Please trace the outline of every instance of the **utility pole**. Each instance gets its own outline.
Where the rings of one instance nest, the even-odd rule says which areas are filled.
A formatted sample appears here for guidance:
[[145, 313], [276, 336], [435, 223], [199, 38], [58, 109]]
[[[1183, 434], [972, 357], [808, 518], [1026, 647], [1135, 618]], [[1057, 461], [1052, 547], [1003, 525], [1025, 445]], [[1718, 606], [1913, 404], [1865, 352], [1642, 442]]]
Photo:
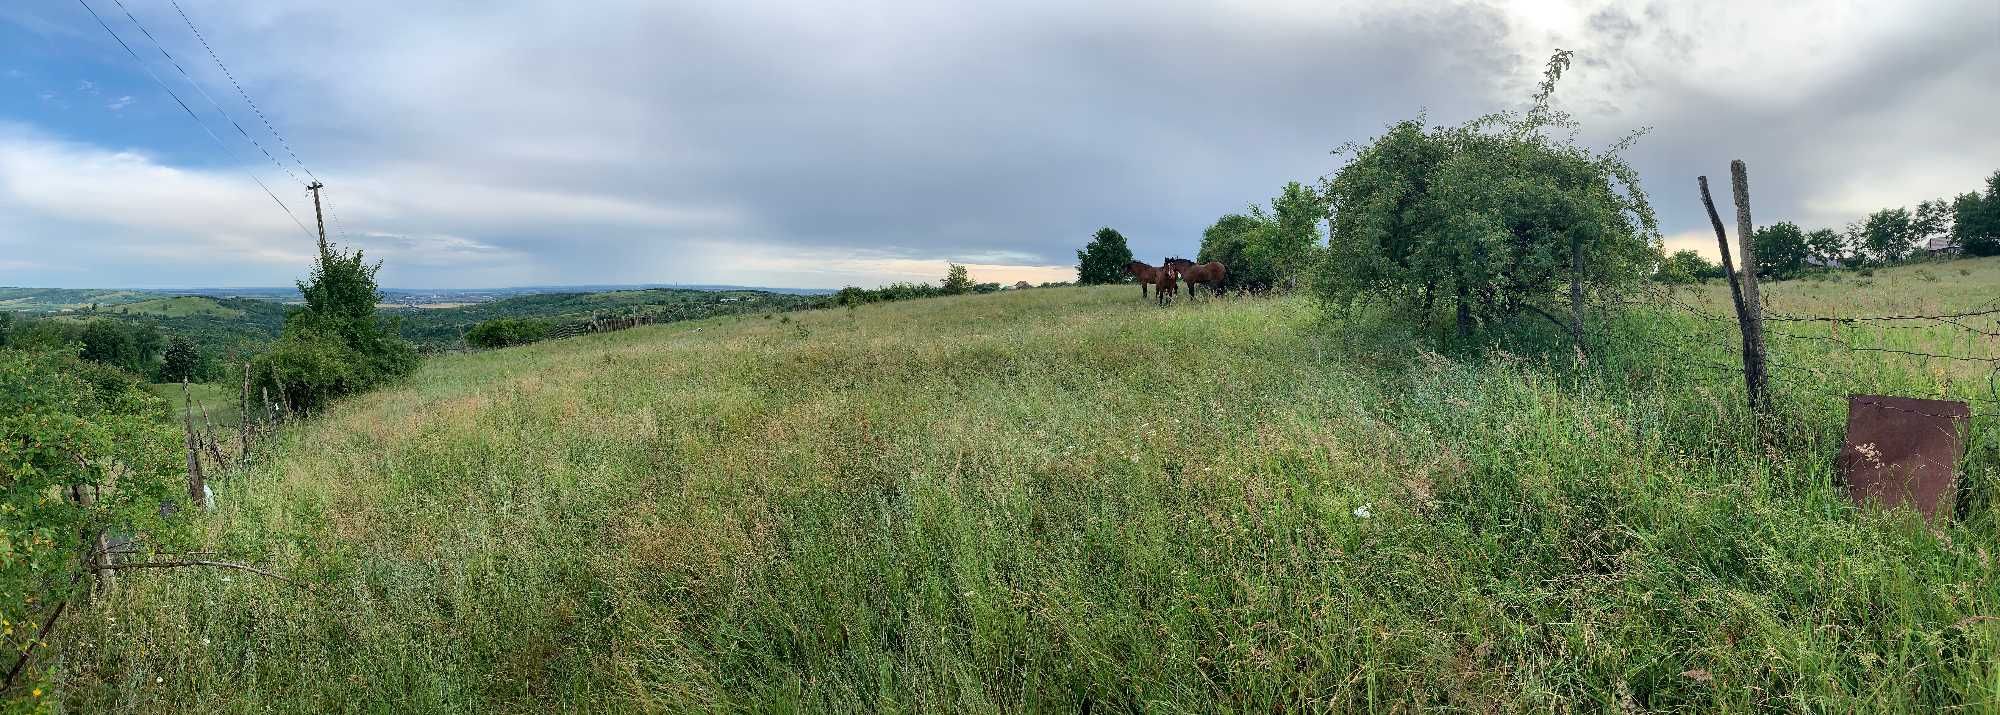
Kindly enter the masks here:
[[326, 235], [323, 215], [321, 209], [320, 191], [324, 185], [319, 180], [315, 180], [306, 186], [312, 192], [318, 235], [318, 247], [322, 257], [327, 256], [329, 251]]

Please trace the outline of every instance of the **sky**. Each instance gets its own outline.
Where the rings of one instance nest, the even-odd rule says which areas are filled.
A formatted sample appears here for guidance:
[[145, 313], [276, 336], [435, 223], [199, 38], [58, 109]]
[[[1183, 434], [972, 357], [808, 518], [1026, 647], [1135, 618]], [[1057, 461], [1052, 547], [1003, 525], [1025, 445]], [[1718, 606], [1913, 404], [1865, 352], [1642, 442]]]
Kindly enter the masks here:
[[386, 288], [681, 282], [819, 288], [937, 279], [956, 261], [980, 281], [1071, 280], [1076, 252], [1101, 225], [1120, 229], [1141, 259], [1195, 254], [1202, 229], [1223, 215], [1339, 170], [1336, 148], [1420, 113], [1436, 124], [1524, 106], [1554, 48], [1577, 53], [1556, 100], [1583, 123], [1578, 141], [1602, 149], [1637, 128], [1649, 131], [1627, 154], [1660, 215], [1667, 247], [1716, 251], [1694, 187], [1698, 174], [1726, 179], [1731, 158], [1748, 162], [1756, 222], [1837, 227], [1875, 210], [1975, 190], [2000, 162], [2000, 1], [1822, 2], [1257, 2], [656, 2], [652, 0], [285, 3], [207, 0], [84, 0], [137, 55], [129, 54], [78, 1], [28, 0], [0, 4], [0, 285], [63, 287], [285, 286], [303, 273], [313, 251], [313, 211], [303, 181], [323, 180], [331, 238], [382, 260]]

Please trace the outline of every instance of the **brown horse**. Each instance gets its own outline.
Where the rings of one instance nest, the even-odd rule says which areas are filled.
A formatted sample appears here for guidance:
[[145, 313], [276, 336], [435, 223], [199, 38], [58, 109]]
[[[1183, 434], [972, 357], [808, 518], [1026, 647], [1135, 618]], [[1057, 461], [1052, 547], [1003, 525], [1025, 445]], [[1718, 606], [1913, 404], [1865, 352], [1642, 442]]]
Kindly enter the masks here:
[[1161, 268], [1155, 267], [1140, 261], [1135, 260], [1130, 262], [1125, 266], [1124, 271], [1135, 278], [1142, 288], [1142, 299], [1146, 298], [1148, 286], [1157, 283]]
[[1162, 266], [1156, 270], [1155, 295], [1160, 305], [1166, 305], [1171, 297], [1178, 293], [1178, 272], [1171, 266]]
[[1200, 285], [1207, 286], [1213, 295], [1222, 297], [1227, 279], [1227, 271], [1222, 263], [1215, 261], [1198, 264], [1183, 258], [1172, 258], [1167, 261], [1168, 267], [1180, 274], [1188, 284], [1190, 299], [1195, 295], [1195, 286]]

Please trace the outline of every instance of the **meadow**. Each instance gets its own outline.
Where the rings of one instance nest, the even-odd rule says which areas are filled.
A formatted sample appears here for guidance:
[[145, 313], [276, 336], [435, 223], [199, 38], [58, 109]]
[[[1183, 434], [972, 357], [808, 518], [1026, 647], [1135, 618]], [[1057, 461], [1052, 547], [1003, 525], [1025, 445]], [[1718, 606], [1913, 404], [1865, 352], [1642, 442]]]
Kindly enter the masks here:
[[[1582, 358], [1538, 325], [1459, 343], [1366, 312], [1330, 314], [1303, 297], [1185, 302], [1163, 309], [1121, 286], [1024, 290], [782, 314], [728, 316], [433, 359], [403, 386], [363, 395], [279, 432], [250, 470], [213, 480], [220, 507], [199, 525], [206, 550], [276, 569], [304, 587], [237, 572], [183, 569], [135, 574], [64, 627], [51, 699], [74, 712], [1211, 711], [1991, 712], [2000, 707], [1999, 424], [1990, 416], [1972, 422], [1963, 517], [1928, 527], [1911, 514], [1852, 508], [1833, 473], [1848, 391], [1959, 397], [1988, 415], [2000, 409], [1980, 370], [1801, 339], [1773, 341], [1777, 411], [1760, 435], [1743, 405], [1741, 376], [1706, 364], [1729, 361], [1733, 332], [1676, 307], [1634, 308], [1592, 325], [1599, 342]], [[1867, 313], [1973, 307], [1997, 294], [2000, 259], [1766, 285], [1775, 311]], [[1994, 337], [1938, 327], [1841, 328], [1843, 338], [1995, 356]], [[1680, 290], [1678, 300], [1722, 314], [1718, 284]]]

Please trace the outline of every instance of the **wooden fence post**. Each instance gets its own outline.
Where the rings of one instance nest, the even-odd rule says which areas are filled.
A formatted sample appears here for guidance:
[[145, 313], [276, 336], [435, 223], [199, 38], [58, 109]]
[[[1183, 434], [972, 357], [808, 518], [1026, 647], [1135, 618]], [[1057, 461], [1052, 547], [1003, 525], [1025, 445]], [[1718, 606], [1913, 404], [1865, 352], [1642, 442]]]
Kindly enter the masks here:
[[243, 366], [243, 379], [240, 397], [239, 431], [240, 461], [248, 463], [251, 416], [251, 363], [246, 361]]
[[1739, 159], [1731, 162], [1732, 189], [1736, 212], [1740, 257], [1740, 269], [1743, 274], [1743, 311], [1742, 322], [1745, 346], [1744, 364], [1746, 381], [1753, 409], [1766, 413], [1770, 407], [1769, 386], [1763, 330], [1762, 305], [1757, 277], [1757, 266], [1745, 162]]
[[184, 376], [183, 383], [184, 411], [184, 441], [187, 453], [189, 500], [198, 507], [206, 508], [207, 504], [206, 495], [207, 490], [200, 460], [199, 447], [192, 422], [193, 411], [189, 381]]

